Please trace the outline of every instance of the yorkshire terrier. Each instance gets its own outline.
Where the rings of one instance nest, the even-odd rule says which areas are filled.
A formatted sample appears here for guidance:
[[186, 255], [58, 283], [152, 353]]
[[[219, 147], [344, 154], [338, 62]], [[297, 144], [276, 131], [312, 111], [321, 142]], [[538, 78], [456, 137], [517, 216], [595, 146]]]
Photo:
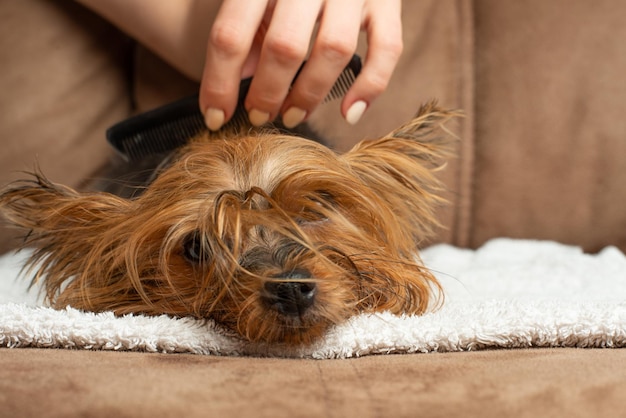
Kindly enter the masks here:
[[119, 315], [133, 313], [210, 318], [249, 341], [294, 345], [313, 343], [331, 327], [360, 312], [389, 311], [396, 314], [420, 314], [442, 299], [437, 280], [421, 262], [417, 250], [437, 225], [435, 209], [443, 200], [436, 172], [444, 166], [449, 135], [443, 124], [456, 114], [431, 104], [423, 106], [412, 121], [379, 139], [363, 141], [342, 156], [317, 142], [265, 128], [244, 130], [220, 139], [205, 132], [172, 155], [140, 196], [128, 199], [102, 192], [82, 193], [51, 182], [38, 172], [33, 178], [10, 185], [0, 193], [0, 212], [9, 223], [29, 231], [24, 244], [35, 249], [29, 263], [35, 281], [43, 280], [47, 299], [55, 308], [69, 306], [88, 311], [112, 311]]

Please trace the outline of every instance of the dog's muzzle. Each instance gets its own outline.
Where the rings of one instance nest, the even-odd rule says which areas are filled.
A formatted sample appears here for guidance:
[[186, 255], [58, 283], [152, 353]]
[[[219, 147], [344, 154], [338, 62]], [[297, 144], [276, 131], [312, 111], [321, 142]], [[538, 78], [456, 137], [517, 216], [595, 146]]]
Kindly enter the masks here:
[[305, 279], [310, 279], [310, 273], [305, 270], [295, 270], [276, 275], [272, 278], [281, 279], [269, 281], [263, 286], [265, 291], [262, 297], [263, 300], [269, 307], [286, 316], [295, 316], [299, 317], [303, 315], [307, 309], [315, 303], [316, 287], [315, 283], [307, 281], [298, 281]]

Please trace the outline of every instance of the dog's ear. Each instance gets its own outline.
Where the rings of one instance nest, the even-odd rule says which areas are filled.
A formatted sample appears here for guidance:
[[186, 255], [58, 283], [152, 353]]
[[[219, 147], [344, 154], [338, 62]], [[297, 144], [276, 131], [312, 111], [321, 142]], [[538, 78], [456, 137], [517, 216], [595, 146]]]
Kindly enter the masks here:
[[452, 155], [451, 150], [455, 137], [444, 125], [453, 117], [460, 116], [460, 112], [445, 110], [438, 107], [434, 101], [421, 107], [415, 118], [406, 124], [379, 139], [363, 141], [343, 156], [363, 182], [389, 204], [398, 215], [398, 218], [412, 223], [412, 228], [417, 228], [415, 234], [423, 238], [431, 232], [432, 225], [436, 224], [434, 217], [434, 209], [444, 201], [441, 196], [443, 188], [435, 173], [445, 167], [447, 158]]
[[86, 256], [99, 244], [101, 235], [113, 233], [114, 229], [118, 226], [130, 201], [105, 193], [79, 193], [68, 187], [51, 183], [42, 175], [36, 172], [31, 180], [23, 180], [10, 185], [0, 192], [0, 218], [10, 226], [19, 228], [25, 231], [24, 247], [33, 248], [34, 252], [29, 262], [30, 269], [35, 271], [35, 280], [47, 275], [46, 284], [48, 297], [53, 298], [63, 282], [85, 270], [85, 262], [92, 259]]
[[26, 244], [31, 244], [50, 235], [59, 235], [70, 241], [66, 236], [75, 233], [87, 236], [83, 231], [101, 228], [103, 223], [111, 223], [113, 217], [120, 215], [123, 207], [129, 204], [127, 200], [105, 193], [80, 193], [68, 187], [51, 182], [39, 173], [34, 173], [32, 179], [19, 181], [11, 184], [0, 192], [0, 213], [6, 222], [15, 227], [30, 231]]
[[421, 107], [412, 120], [379, 139], [362, 141], [344, 156], [350, 161], [355, 162], [365, 160], [382, 163], [393, 163], [393, 158], [386, 160], [386, 158], [397, 156], [401, 154], [420, 161], [429, 162], [435, 165], [440, 165], [443, 160], [451, 155], [450, 148], [455, 136], [445, 126], [448, 121], [456, 117], [462, 116], [461, 111], [446, 110], [439, 107], [436, 102], [429, 102]]

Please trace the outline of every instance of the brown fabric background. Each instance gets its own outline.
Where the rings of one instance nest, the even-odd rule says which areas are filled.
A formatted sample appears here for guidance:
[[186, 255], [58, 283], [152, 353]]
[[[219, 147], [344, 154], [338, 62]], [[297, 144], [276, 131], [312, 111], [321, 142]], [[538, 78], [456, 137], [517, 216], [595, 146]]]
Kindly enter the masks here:
[[[0, 2], [0, 93], [0, 187], [24, 176], [24, 171], [33, 171], [37, 166], [54, 181], [77, 187], [106, 164], [112, 153], [104, 138], [104, 130], [115, 122], [126, 117], [130, 110], [129, 78], [132, 43], [115, 29], [71, 1], [22, 0]], [[0, 225], [0, 253], [17, 244], [6, 227]]]
[[500, 235], [521, 238], [553, 239], [565, 243], [584, 245], [588, 251], [596, 251], [610, 243], [626, 249], [626, 74], [626, 27], [622, 18], [626, 15], [626, 3], [612, 0], [584, 1], [512, 1], [482, 0], [475, 2], [476, 30], [476, 85], [476, 153], [472, 216], [471, 245], [478, 246], [488, 238]]
[[305, 360], [215, 357], [190, 355], [77, 351], [69, 350], [0, 349], [0, 404], [3, 416], [12, 417], [198, 417], [452, 417], [586, 417], [623, 416], [626, 406], [626, 350], [609, 350], [547, 349], [377, 356], [345, 360]]

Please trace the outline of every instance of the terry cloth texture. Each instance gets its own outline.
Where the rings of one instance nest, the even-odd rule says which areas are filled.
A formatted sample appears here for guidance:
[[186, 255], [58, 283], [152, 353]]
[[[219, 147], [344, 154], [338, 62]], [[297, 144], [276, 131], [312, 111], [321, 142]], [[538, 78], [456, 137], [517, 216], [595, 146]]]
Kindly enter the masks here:
[[250, 355], [300, 357], [321, 359], [358, 357], [371, 354], [462, 351], [492, 348], [569, 347], [626, 347], [626, 256], [613, 246], [593, 255], [584, 253], [578, 248], [545, 241], [495, 239], [477, 250], [460, 249], [444, 244], [427, 248], [423, 254], [427, 266], [435, 271], [445, 290], [446, 300], [442, 309], [420, 316], [397, 316], [387, 313], [358, 315], [331, 330], [322, 340], [312, 346], [296, 349], [247, 343], [226, 332], [210, 320], [132, 315], [117, 317], [110, 313], [86, 313], [70, 308], [55, 310], [41, 305], [33, 295], [25, 292], [26, 282], [15, 279], [23, 257], [5, 256], [0, 260], [2, 283], [0, 311], [0, 345], [7, 347], [43, 347], [231, 355]]

